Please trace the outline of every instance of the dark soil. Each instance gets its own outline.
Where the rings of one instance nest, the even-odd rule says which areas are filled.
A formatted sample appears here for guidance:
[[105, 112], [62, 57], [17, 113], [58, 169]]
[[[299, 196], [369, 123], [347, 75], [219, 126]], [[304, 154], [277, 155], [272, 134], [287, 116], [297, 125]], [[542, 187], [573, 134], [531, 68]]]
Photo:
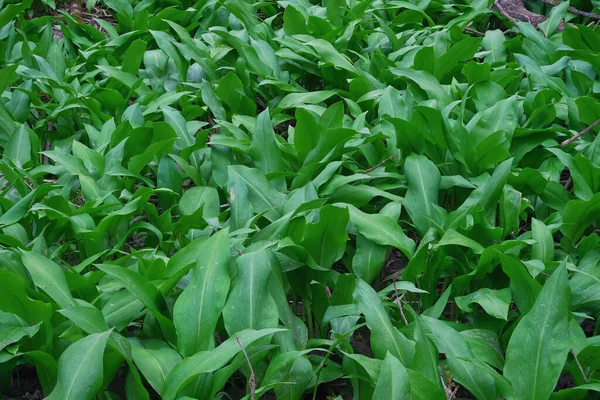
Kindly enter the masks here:
[[468, 391], [464, 388], [459, 386], [455, 396], [455, 399], [475, 399], [475, 397]]
[[[352, 388], [348, 380], [344, 379], [340, 379], [324, 384], [318, 386], [316, 399], [333, 399], [337, 397], [337, 396], [341, 396], [343, 400], [349, 400], [353, 398], [352, 393]], [[312, 400], [312, 393], [308, 393], [304, 396], [304, 400]]]
[[393, 249], [388, 256], [388, 258], [382, 272], [384, 279], [389, 278], [395, 274], [399, 274], [406, 266], [407, 264], [405, 259], [400, 251], [396, 249]]
[[2, 396], [2, 400], [14, 399], [25, 400], [43, 400], [43, 390], [34, 367], [24, 365], [17, 368], [13, 372], [13, 377], [10, 388], [1, 392]]
[[581, 325], [582, 328], [586, 336], [586, 337], [590, 337], [594, 336], [594, 334], [596, 327], [596, 321], [586, 320], [584, 320]]
[[352, 346], [355, 352], [355, 353], [364, 355], [373, 358], [374, 356], [371, 349], [370, 344], [370, 330], [366, 327], [362, 327], [364, 328], [359, 329], [353, 334], [352, 339]]
[[575, 387], [574, 381], [571, 375], [561, 375], [555, 387], [554, 392], [560, 391], [561, 390]]

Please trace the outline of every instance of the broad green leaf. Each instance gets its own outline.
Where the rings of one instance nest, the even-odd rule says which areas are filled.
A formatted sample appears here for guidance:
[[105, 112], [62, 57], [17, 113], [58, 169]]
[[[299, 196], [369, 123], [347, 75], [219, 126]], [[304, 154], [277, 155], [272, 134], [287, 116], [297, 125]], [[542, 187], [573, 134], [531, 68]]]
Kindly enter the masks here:
[[431, 99], [435, 99], [439, 104], [440, 107], [444, 107], [451, 103], [452, 99], [436, 78], [430, 74], [424, 71], [417, 71], [406, 68], [391, 68], [390, 72], [395, 75], [406, 79], [415, 83], [419, 87], [426, 92]]
[[405, 204], [410, 217], [418, 232], [422, 235], [431, 227], [435, 227], [435, 224], [442, 225], [439, 216], [435, 208], [438, 203], [438, 195], [440, 179], [440, 174], [434, 163], [425, 157], [420, 155], [412, 154], [406, 159], [404, 168], [406, 177], [408, 182], [408, 190], [405, 197]]
[[191, 357], [186, 358], [177, 364], [165, 379], [165, 384], [161, 393], [161, 397], [166, 400], [172, 400], [176, 399], [177, 393], [199, 375], [216, 371], [223, 366], [242, 350], [238, 341], [247, 349], [254, 341], [284, 330], [280, 329], [271, 329], [255, 330], [250, 329], [236, 332], [235, 336], [229, 338], [212, 351], [206, 352], [201, 352]]
[[508, 313], [511, 299], [510, 292], [511, 292], [510, 288], [499, 290], [494, 290], [486, 288], [482, 288], [466, 296], [460, 296], [455, 298], [456, 303], [464, 312], [472, 312], [474, 311], [470, 305], [473, 303], [477, 303], [490, 315], [498, 319], [508, 320]]
[[304, 237], [302, 244], [320, 267], [328, 269], [332, 267], [334, 263], [343, 256], [348, 238], [345, 228], [349, 220], [349, 213], [347, 208], [341, 208], [330, 205], [326, 205], [320, 209], [318, 222], [309, 224], [304, 228]]
[[297, 107], [302, 104], [317, 104], [322, 102], [328, 99], [337, 93], [334, 91], [317, 91], [319, 92], [297, 93], [292, 93], [287, 95], [279, 102], [278, 107], [280, 109], [284, 109], [293, 107]]
[[226, 229], [218, 232], [202, 243], [198, 250], [196, 265], [192, 270], [192, 279], [175, 303], [173, 313], [173, 319], [178, 339], [178, 347], [184, 356], [190, 356], [200, 351], [211, 350], [214, 346], [214, 336], [216, 325], [226, 300], [230, 284], [230, 279], [228, 270], [230, 257], [228, 230]]
[[41, 321], [50, 319], [53, 312], [52, 304], [47, 303], [37, 300], [33, 300], [27, 295], [25, 282], [20, 276], [0, 267], [0, 310], [17, 315], [25, 320], [28, 325], [33, 325]]
[[107, 274], [121, 284], [126, 289], [144, 304], [157, 320], [160, 325], [166, 340], [175, 344], [175, 330], [172, 321], [168, 318], [169, 312], [165, 299], [161, 292], [150, 282], [138, 273], [127, 268], [115, 265], [107, 264], [97, 264], [96, 267]]
[[260, 213], [266, 212], [265, 216], [273, 221], [281, 216], [281, 211], [285, 201], [285, 195], [272, 187], [269, 183], [264, 175], [260, 171], [240, 165], [228, 166], [228, 173], [237, 175], [241, 181], [245, 184], [248, 191], [248, 197], [255, 212]]
[[456, 229], [467, 217], [467, 215], [476, 210], [483, 210], [487, 211], [491, 209], [492, 204], [496, 204], [499, 200], [505, 183], [509, 175], [513, 160], [510, 159], [503, 162], [497, 166], [492, 175], [483, 185], [474, 190], [461, 206], [455, 211], [449, 214], [448, 219], [448, 228]]
[[554, 256], [554, 243], [550, 229], [541, 221], [534, 218], [531, 219], [532, 230], [532, 238], [538, 242], [532, 246], [532, 259], [538, 259], [545, 263], [553, 262]]
[[565, 1], [552, 8], [549, 16], [546, 20], [539, 24], [539, 27], [546, 36], [549, 37], [554, 34], [557, 29], [566, 16], [568, 7], [569, 7], [569, 2]]
[[62, 314], [72, 321], [84, 331], [90, 333], [99, 333], [107, 331], [109, 329], [101, 312], [97, 308], [88, 306], [75, 306], [73, 307], [65, 308], [59, 311]]
[[245, 329], [255, 329], [276, 328], [278, 321], [277, 305], [268, 290], [269, 281], [272, 273], [272, 263], [278, 262], [270, 250], [261, 250], [240, 256], [236, 261], [237, 274], [234, 278], [230, 292], [222, 312], [224, 325], [228, 333], [232, 335]]
[[10, 209], [0, 216], [0, 227], [3, 227], [14, 224], [18, 222], [26, 215], [29, 210], [31, 203], [36, 196], [39, 189], [34, 189], [21, 199], [15, 204], [10, 207]]
[[504, 33], [498, 29], [493, 30], [487, 30], [481, 44], [483, 49], [489, 53], [485, 55], [486, 61], [492, 63], [505, 61], [507, 56], [507, 52], [504, 44], [506, 39]]
[[22, 168], [24, 164], [25, 164], [31, 160], [31, 144], [28, 129], [22, 124], [11, 136], [9, 139], [5, 149], [4, 156], [13, 162], [17, 167]]
[[270, 362], [261, 386], [266, 387], [270, 385], [281, 385], [275, 388], [275, 392], [278, 399], [284, 399], [297, 400], [301, 399], [303, 394], [313, 375], [313, 370], [310, 362], [305, 355], [309, 350], [302, 351], [288, 351], [277, 356]]
[[140, 345], [136, 345], [132, 346], [132, 355], [135, 363], [144, 377], [156, 391], [160, 393], [164, 386], [165, 379], [171, 371], [182, 359], [180, 355], [174, 350], [165, 345], [164, 347], [152, 348], [147, 348]]
[[[3, 93], [13, 82], [16, 76], [18, 65], [14, 64], [0, 69], [0, 93]], [[23, 2], [18, 5], [12, 4], [7, 5], [4, 9], [0, 11], [0, 26], [5, 26], [14, 16], [18, 15], [21, 8], [25, 7], [26, 2]]]
[[388, 250], [387, 246], [380, 245], [368, 239], [362, 234], [358, 233], [356, 237], [356, 252], [352, 260], [352, 272], [358, 277], [369, 283], [371, 283], [380, 272], [384, 265], [387, 257]]
[[384, 359], [374, 392], [372, 397], [379, 399], [388, 399], [392, 400], [410, 399], [410, 380], [407, 371], [400, 361], [390, 353], [387, 353]]
[[511, 337], [507, 347], [504, 374], [511, 382], [518, 398], [539, 399], [547, 399], [552, 393], [563, 368], [570, 348], [568, 321], [568, 315], [570, 291], [567, 276], [566, 262], [563, 262], [552, 274], [545, 283], [532, 308], [518, 323]]
[[529, 311], [533, 305], [542, 287], [540, 283], [533, 279], [522, 262], [514, 257], [503, 254], [499, 255], [503, 270], [510, 279], [510, 287], [512, 296], [519, 310], [523, 313], [525, 313]]
[[455, 330], [443, 321], [423, 316], [422, 320], [428, 335], [435, 344], [440, 352], [445, 354], [448, 360], [448, 364], [454, 379], [465, 387], [478, 398], [485, 399], [497, 399], [499, 392], [506, 396], [513, 393], [509, 383], [493, 369], [474, 357], [468, 342]]
[[399, 226], [391, 217], [380, 214], [368, 214], [363, 212], [354, 206], [348, 205], [350, 213], [350, 223], [355, 226], [360, 233], [368, 239], [380, 245], [392, 246], [402, 251], [407, 258], [412, 258], [416, 246], [414, 242], [405, 235], [403, 231]]
[[600, 218], [600, 193], [598, 193], [589, 200], [588, 201], [580, 200], [572, 200], [567, 203], [564, 209], [561, 213], [563, 222], [560, 228], [561, 231], [569, 241], [571, 245], [574, 245], [581, 237], [585, 231], [592, 223]]
[[269, 110], [267, 109], [258, 116], [252, 138], [251, 154], [255, 164], [264, 174], [268, 174], [284, 170], [284, 166], [273, 128], [271, 122]]
[[47, 398], [51, 400], [71, 400], [92, 399], [96, 395], [102, 384], [103, 372], [103, 359], [104, 351], [110, 331], [107, 331], [103, 333], [93, 334], [83, 338], [70, 345], [60, 357], [58, 365], [58, 381], [54, 389]]
[[414, 354], [414, 349], [415, 343], [405, 337], [392, 323], [377, 293], [363, 280], [357, 279], [356, 287], [353, 296], [355, 302], [366, 319], [367, 325], [371, 332], [370, 342], [372, 351], [377, 358], [383, 359], [388, 352], [399, 359], [403, 365], [410, 365]]
[[472, 37], [468, 37], [459, 41], [448, 49], [447, 52], [437, 59], [435, 63], [434, 74], [438, 79], [443, 80], [445, 76], [460, 63], [471, 59], [478, 49], [483, 39]]
[[35, 285], [46, 293], [62, 308], [66, 308], [72, 306], [76, 306], [77, 304], [70, 291], [67, 282], [63, 269], [56, 263], [40, 254], [32, 252], [22, 251], [21, 256], [24, 265], [27, 269]]
[[18, 315], [7, 313], [0, 311], [0, 350], [4, 350], [8, 346], [17, 342], [25, 336], [32, 337], [39, 331], [40, 323], [30, 326], [21, 318]]

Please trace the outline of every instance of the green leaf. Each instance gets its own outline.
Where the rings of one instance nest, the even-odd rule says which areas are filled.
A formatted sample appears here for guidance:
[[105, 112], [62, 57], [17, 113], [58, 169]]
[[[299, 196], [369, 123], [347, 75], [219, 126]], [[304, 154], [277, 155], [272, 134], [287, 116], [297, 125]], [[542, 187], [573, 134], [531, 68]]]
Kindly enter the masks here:
[[110, 330], [103, 333], [93, 334], [83, 338], [72, 344], [68, 348], [60, 357], [58, 365], [58, 381], [54, 389], [47, 399], [52, 400], [71, 400], [92, 399], [97, 393], [101, 386], [103, 377], [103, 359], [104, 351], [110, 332]]
[[278, 399], [301, 399], [303, 394], [311, 380], [313, 376], [313, 371], [311, 363], [305, 355], [309, 350], [302, 351], [288, 351], [280, 354], [270, 362], [264, 378], [261, 387], [267, 387], [270, 385], [276, 385], [275, 392]]
[[507, 347], [504, 374], [512, 382], [517, 398], [540, 399], [547, 399], [552, 393], [564, 366], [570, 348], [568, 316], [570, 291], [567, 276], [566, 261], [552, 273], [543, 287], [530, 311], [519, 321], [511, 337]]
[[408, 189], [405, 198], [405, 204], [410, 217], [420, 235], [424, 235], [429, 228], [438, 225], [442, 225], [439, 215], [435, 208], [438, 203], [438, 195], [440, 180], [440, 174], [434, 163], [424, 156], [412, 154], [406, 159], [404, 168], [406, 177], [408, 182]]
[[482, 41], [482, 38], [468, 37], [459, 41], [448, 49], [446, 53], [439, 57], [435, 62], [434, 74], [438, 79], [443, 80], [446, 75], [461, 62], [471, 60], [478, 49]]
[[349, 213], [347, 208], [342, 208], [330, 205], [326, 205], [320, 209], [318, 223], [307, 224], [304, 230], [304, 237], [302, 244], [320, 267], [328, 269], [332, 267], [334, 263], [342, 257], [344, 253], [348, 236], [345, 228], [349, 220]]
[[155, 317], [160, 325], [166, 340], [175, 344], [175, 330], [172, 322], [168, 317], [168, 309], [165, 298], [159, 290], [150, 282], [138, 273], [126, 268], [120, 266], [107, 264], [97, 264], [96, 267], [110, 276], [118, 282], [143, 303]]
[[182, 359], [180, 355], [174, 350], [166, 346], [166, 343], [164, 347], [154, 348], [146, 348], [136, 344], [132, 348], [132, 354], [134, 362], [140, 370], [144, 377], [156, 391], [160, 393], [164, 387], [165, 379], [172, 370]]
[[[18, 65], [14, 64], [0, 69], [0, 93], [2, 93], [12, 84], [15, 79]], [[4, 26], [15, 16], [19, 13], [21, 7], [24, 7], [24, 3], [20, 3], [19, 5], [9, 4], [4, 8], [0, 12], [0, 26]], [[12, 17], [9, 15], [14, 14]]]
[[223, 322], [228, 333], [232, 335], [245, 329], [256, 329], [275, 328], [278, 323], [278, 315], [277, 306], [273, 298], [268, 291], [268, 287], [272, 272], [271, 264], [277, 262], [271, 251], [264, 250], [241, 255], [236, 261], [237, 274], [233, 281], [230, 293], [223, 309]]
[[348, 205], [350, 213], [350, 223], [355, 226], [358, 231], [368, 239], [380, 245], [388, 246], [392, 246], [403, 252], [409, 259], [413, 256], [416, 246], [414, 242], [407, 237], [399, 226], [391, 217], [380, 214], [368, 214], [361, 211], [354, 206]]
[[17, 315], [27, 322], [29, 326], [45, 320], [50, 320], [53, 313], [53, 309], [52, 304], [47, 303], [37, 300], [33, 300], [26, 294], [26, 286], [24, 280], [18, 275], [8, 271], [0, 267], [0, 309], [4, 311]]
[[265, 212], [266, 217], [273, 221], [281, 217], [281, 211], [285, 202], [285, 195], [272, 187], [267, 180], [265, 176], [256, 169], [249, 168], [241, 165], [228, 166], [228, 173], [237, 175], [241, 181], [245, 184], [248, 191], [248, 197], [253, 208], [256, 213], [261, 213]]
[[303, 104], [318, 104], [323, 102], [338, 93], [334, 91], [316, 91], [318, 92], [298, 93], [291, 93], [287, 95], [278, 103], [277, 108], [280, 109], [285, 109], [293, 107], [297, 107]]
[[268, 108], [257, 117], [256, 124], [252, 137], [251, 155], [255, 164], [265, 175], [284, 170], [283, 162], [272, 125]]
[[384, 359], [379, 377], [377, 381], [373, 395], [373, 398], [395, 400], [410, 399], [410, 380], [407, 371], [400, 361], [390, 353], [387, 353]]
[[368, 239], [359, 232], [356, 237], [356, 252], [352, 260], [352, 272], [358, 277], [369, 283], [370, 283], [377, 277], [384, 265], [386, 260], [388, 251], [387, 247], [378, 244]]
[[363, 280], [357, 279], [356, 286], [353, 296], [355, 302], [366, 319], [367, 325], [371, 332], [370, 341], [372, 351], [377, 358], [383, 359], [388, 352], [399, 359], [403, 365], [410, 365], [414, 354], [414, 349], [415, 343], [408, 339], [399, 331], [393, 325], [377, 293]]
[[165, 384], [161, 395], [164, 400], [172, 400], [176, 399], [177, 393], [195, 378], [202, 374], [213, 372], [224, 366], [229, 361], [242, 350], [238, 341], [239, 340], [246, 349], [254, 342], [264, 337], [283, 331], [282, 329], [264, 329], [259, 331], [248, 329], [236, 333], [234, 337], [230, 337], [215, 349], [209, 352], [202, 352], [183, 360], [174, 367], [165, 380]]
[[471, 312], [475, 311], [470, 306], [470, 304], [475, 303], [479, 304], [487, 313], [495, 318], [506, 320], [508, 320], [508, 313], [511, 299], [510, 292], [511, 292], [510, 288], [499, 290], [494, 290], [486, 288], [482, 288], [474, 292], [467, 296], [460, 296], [455, 298], [456, 303], [464, 312]]
[[4, 350], [8, 346], [17, 342], [25, 336], [32, 337], [39, 331], [40, 323], [30, 326], [21, 318], [18, 315], [7, 313], [0, 311], [0, 350]]
[[532, 217], [531, 223], [532, 227], [532, 238], [538, 242], [532, 246], [532, 259], [538, 259], [545, 263], [553, 262], [554, 256], [554, 244], [551, 231], [544, 223]]
[[504, 43], [506, 39], [504, 33], [498, 29], [493, 30], [487, 30], [481, 44], [483, 49], [488, 53], [485, 57], [486, 61], [490, 63], [501, 62], [506, 60], [507, 54], [506, 48]]
[[228, 230], [226, 229], [218, 232], [202, 243], [198, 250], [198, 257], [195, 266], [192, 270], [192, 280], [176, 301], [173, 312], [173, 319], [178, 339], [178, 347], [182, 355], [190, 356], [200, 351], [211, 350], [214, 346], [214, 335], [217, 323], [226, 300], [230, 284], [230, 279], [228, 270], [230, 257]]
[[543, 31], [547, 38], [548, 37], [555, 33], [558, 27], [561, 22], [566, 16], [569, 5], [569, 1], [562, 1], [557, 6], [552, 8], [549, 16], [546, 20], [539, 24], [539, 28]]
[[28, 211], [32, 201], [37, 195], [37, 190], [35, 189], [22, 198], [0, 217], [0, 227], [4, 227], [15, 224], [25, 217]]
[[75, 306], [73, 307], [65, 308], [59, 311], [62, 314], [72, 321], [84, 331], [90, 333], [99, 333], [107, 331], [109, 329], [101, 312], [97, 308], [88, 306]]
[[431, 99], [435, 99], [441, 107], [444, 107], [451, 103], [452, 99], [436, 78], [430, 74], [424, 71], [417, 71], [406, 68], [391, 68], [390, 72], [395, 75], [406, 79], [415, 83], [419, 87], [426, 92]]
[[4, 154], [7, 158], [13, 162], [17, 167], [22, 168], [24, 164], [25, 164], [31, 160], [31, 144], [28, 130], [25, 125], [21, 125], [11, 136], [8, 141]]
[[474, 190], [461, 206], [455, 211], [449, 214], [448, 221], [448, 228], [456, 229], [468, 217], [466, 216], [475, 210], [490, 210], [491, 206], [499, 201], [504, 185], [509, 175], [513, 160], [510, 159], [503, 162], [497, 166], [492, 175], [483, 185]]
[[529, 311], [533, 305], [542, 287], [542, 285], [532, 278], [525, 266], [521, 261], [514, 257], [503, 254], [499, 255], [503, 270], [510, 279], [510, 287], [513, 298], [519, 310], [523, 313], [525, 313]]
[[448, 360], [448, 364], [455, 380], [466, 387], [476, 398], [485, 399], [497, 399], [499, 391], [506, 397], [512, 397], [507, 395], [512, 392], [509, 383], [493, 369], [474, 357], [468, 342], [455, 330], [446, 323], [429, 317], [422, 317], [423, 323], [427, 330], [427, 334], [432, 340], [440, 352], [445, 354]]
[[589, 200], [572, 200], [567, 203], [564, 209], [561, 213], [563, 222], [560, 228], [561, 231], [569, 241], [571, 245], [574, 245], [581, 237], [585, 231], [592, 223], [600, 218], [600, 193], [598, 193]]
[[61, 267], [49, 259], [37, 253], [22, 251], [21, 256], [24, 265], [27, 269], [35, 285], [49, 295], [61, 308], [65, 308], [78, 305], [70, 292], [65, 275]]

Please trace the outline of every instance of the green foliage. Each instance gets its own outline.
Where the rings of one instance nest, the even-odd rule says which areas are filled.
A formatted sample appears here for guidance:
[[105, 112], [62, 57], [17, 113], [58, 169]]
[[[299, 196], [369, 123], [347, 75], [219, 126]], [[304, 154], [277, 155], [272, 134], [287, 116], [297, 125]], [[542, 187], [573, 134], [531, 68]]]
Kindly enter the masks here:
[[600, 141], [597, 127], [563, 146], [559, 145], [600, 118], [600, 32], [568, 12], [567, 2], [545, 12], [550, 16], [538, 29], [522, 22], [506, 31], [487, 1], [266, 1], [90, 1], [85, 4], [97, 19], [47, 11], [67, 5], [45, 0], [0, 3], [0, 395], [18, 398], [24, 370], [35, 369], [35, 388], [48, 399], [187, 399], [258, 398], [274, 394], [279, 399], [443, 399], [458, 396], [485, 399], [593, 398], [600, 389], [600, 350], [595, 325], [600, 313]]

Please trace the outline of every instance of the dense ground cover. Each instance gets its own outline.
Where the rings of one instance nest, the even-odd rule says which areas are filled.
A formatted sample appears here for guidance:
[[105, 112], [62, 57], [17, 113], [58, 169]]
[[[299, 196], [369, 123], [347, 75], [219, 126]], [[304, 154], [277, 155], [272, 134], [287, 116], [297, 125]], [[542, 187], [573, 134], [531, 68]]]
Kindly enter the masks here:
[[596, 338], [600, 287], [600, 142], [594, 129], [560, 145], [600, 119], [600, 33], [584, 19], [567, 13], [567, 2], [553, 9], [533, 2], [531, 9], [550, 17], [538, 27], [504, 20], [490, 9], [490, 1], [303, 0], [248, 2], [241, 0], [106, 0], [81, 4], [4, 2], [0, 12], [0, 392], [6, 397], [51, 400], [180, 398], [375, 399], [568, 399], [593, 398], [600, 389], [600, 341]]

